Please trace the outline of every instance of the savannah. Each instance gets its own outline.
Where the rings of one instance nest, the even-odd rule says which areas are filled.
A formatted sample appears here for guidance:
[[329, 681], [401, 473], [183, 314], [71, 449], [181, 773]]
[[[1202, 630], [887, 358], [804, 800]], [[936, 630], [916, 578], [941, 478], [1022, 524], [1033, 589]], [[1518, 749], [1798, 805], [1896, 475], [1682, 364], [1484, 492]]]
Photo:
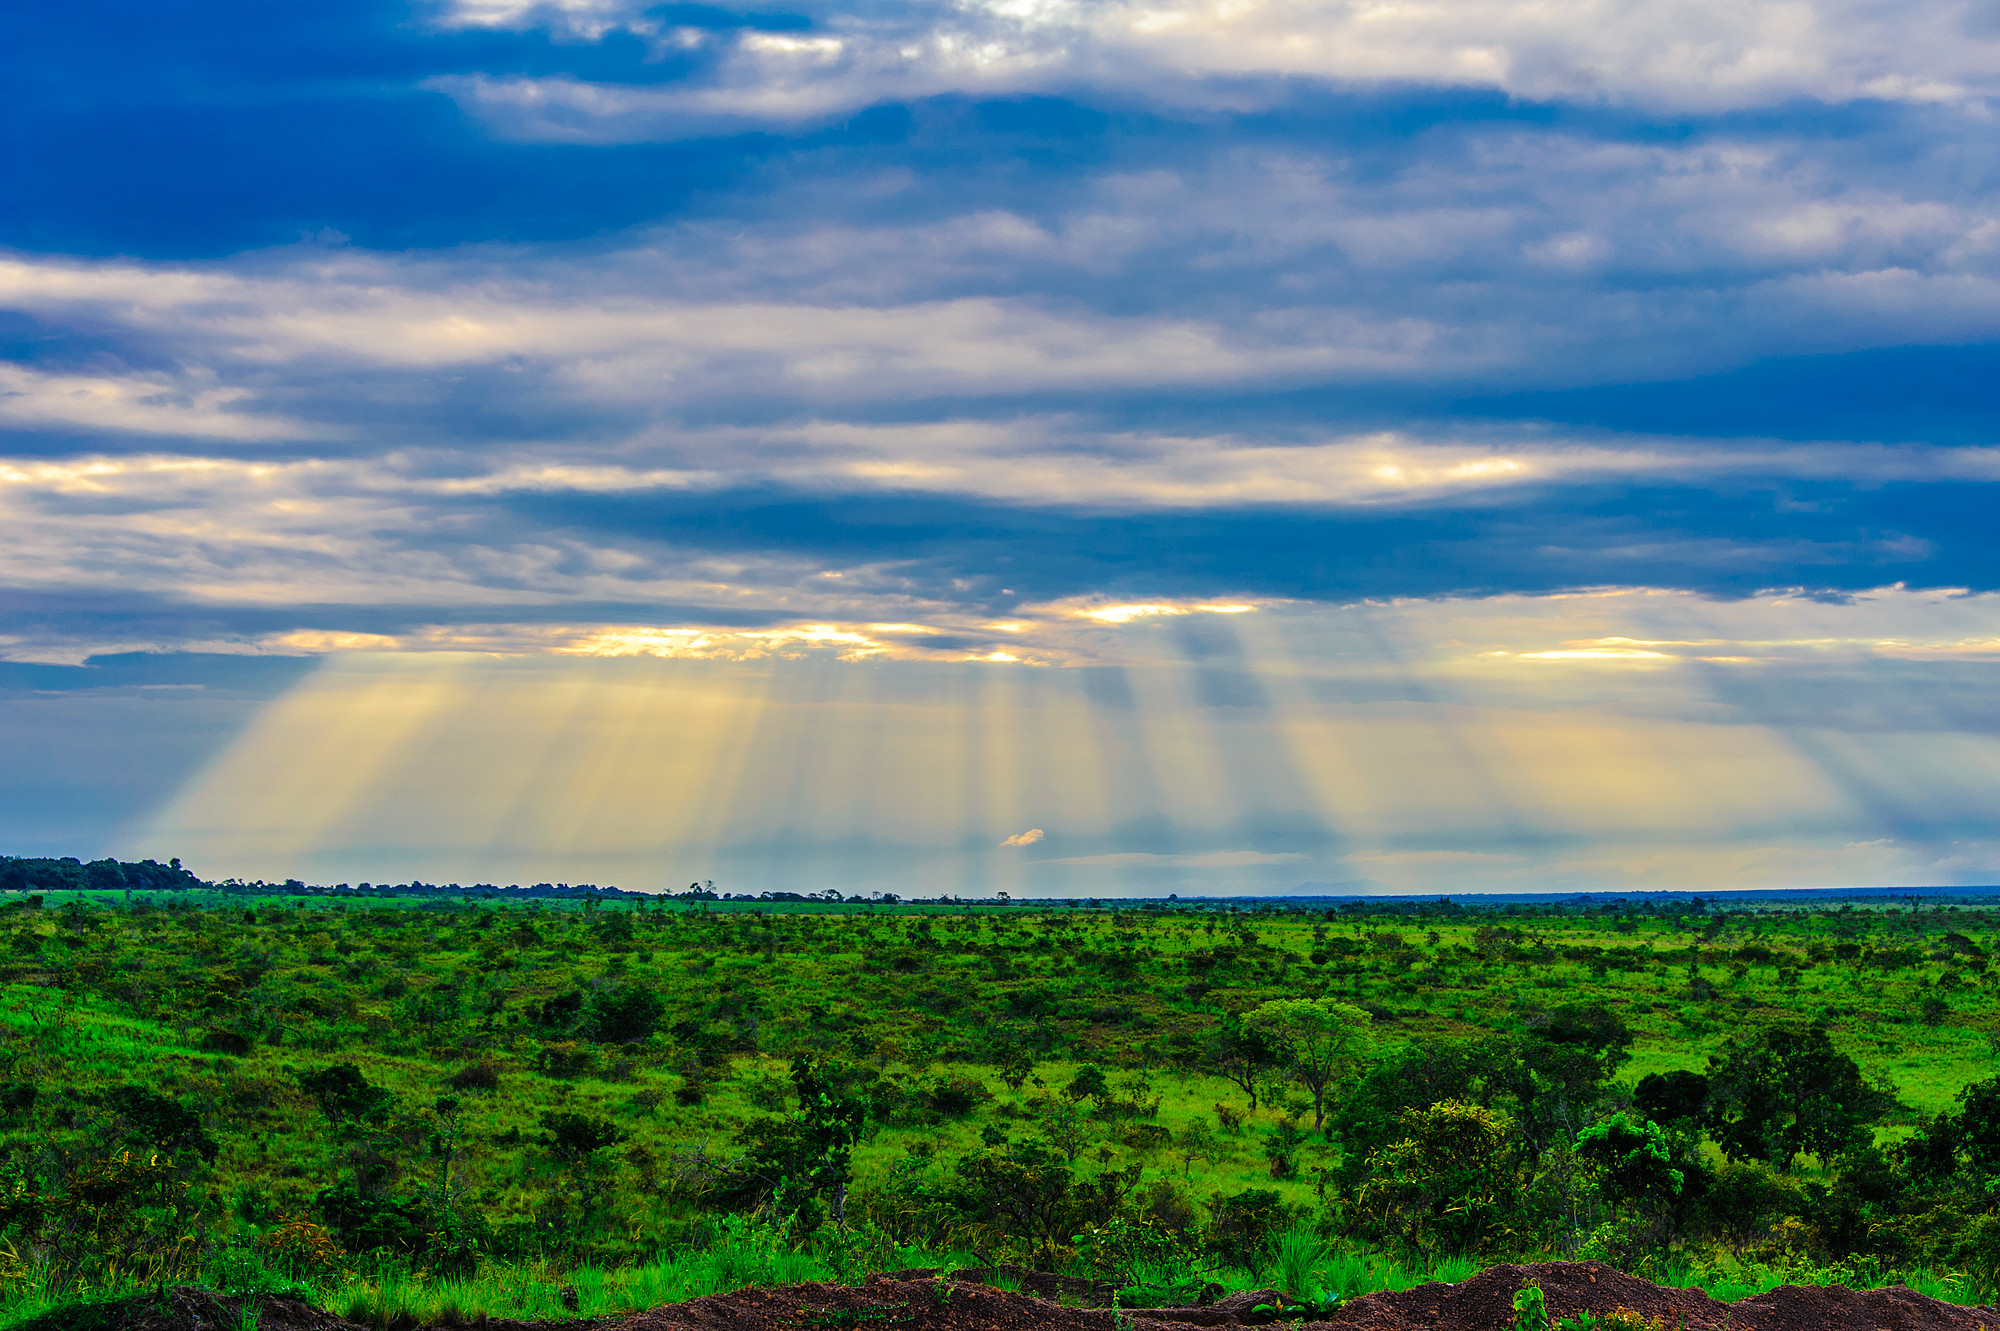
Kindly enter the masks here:
[[[1860, 1290], [1899, 1285], [1956, 1306], [1990, 1303], [2000, 1282], [2000, 1023], [1989, 978], [2000, 912], [1984, 898], [1591, 897], [1543, 903], [1389, 900], [847, 901], [804, 894], [648, 896], [589, 888], [205, 883], [177, 864], [7, 860], [0, 877], [0, 1314], [9, 1325], [70, 1326], [176, 1289], [233, 1297], [250, 1327], [260, 1298], [373, 1327], [603, 1318], [738, 1290], [905, 1275], [962, 1280], [1132, 1317], [1256, 1295], [1239, 1321], [1328, 1319], [1356, 1299], [1524, 1264], [1588, 1262], [1728, 1303], [1793, 1283]], [[1549, 1325], [1539, 1280], [1508, 1278], [1515, 1323]], [[862, 1304], [799, 1323], [908, 1320]]]

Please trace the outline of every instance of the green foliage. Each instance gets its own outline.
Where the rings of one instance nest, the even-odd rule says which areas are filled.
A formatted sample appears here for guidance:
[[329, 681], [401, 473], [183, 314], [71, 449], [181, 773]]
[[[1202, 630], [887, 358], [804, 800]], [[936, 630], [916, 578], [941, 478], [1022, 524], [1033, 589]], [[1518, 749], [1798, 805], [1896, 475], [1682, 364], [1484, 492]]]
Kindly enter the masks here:
[[1262, 1033], [1277, 1052], [1277, 1059], [1304, 1086], [1312, 1098], [1315, 1131], [1324, 1127], [1326, 1098], [1339, 1079], [1351, 1072], [1372, 1043], [1369, 1014], [1351, 1005], [1327, 999], [1275, 999], [1261, 1004], [1245, 1016], [1246, 1027]]
[[1209, 1240], [1212, 1251], [1226, 1264], [1251, 1272], [1260, 1267], [1275, 1236], [1289, 1228], [1294, 1218], [1294, 1211], [1284, 1203], [1279, 1193], [1269, 1189], [1249, 1189], [1230, 1196], [1217, 1195], [1210, 1201], [1211, 1223]]
[[212, 1164], [220, 1147], [203, 1129], [200, 1117], [178, 1102], [142, 1087], [120, 1085], [105, 1095], [106, 1105], [124, 1122], [128, 1142], [135, 1150], [153, 1150], [181, 1156], [192, 1155]]
[[1649, 1206], [1665, 1206], [1682, 1193], [1685, 1175], [1674, 1167], [1667, 1135], [1655, 1124], [1620, 1112], [1578, 1134], [1576, 1154], [1596, 1170], [1607, 1199]]
[[[1994, 1271], [2000, 1105], [1985, 1034], [2000, 1018], [1982, 966], [2000, 918], [1977, 910], [1719, 911], [1678, 903], [1479, 912], [1431, 903], [1377, 903], [1339, 911], [885, 907], [691, 900], [632, 907], [373, 901], [197, 892], [88, 898], [54, 889], [0, 903], [0, 1161], [21, 1184], [4, 1232], [40, 1280], [49, 1214], [91, 1162], [160, 1156], [185, 1192], [186, 1217], [149, 1205], [139, 1246], [159, 1258], [181, 1232], [200, 1268], [221, 1252], [289, 1271], [265, 1239], [315, 1226], [335, 1251], [301, 1278], [322, 1284], [420, 1272], [436, 1287], [527, 1269], [640, 1269], [754, 1219], [786, 1251], [866, 1239], [886, 1263], [900, 1241], [961, 1245], [1044, 1264], [1124, 1262], [1137, 1289], [1184, 1285], [1200, 1270], [1271, 1279], [1288, 1232], [1326, 1242], [1322, 1290], [1377, 1280], [1385, 1244], [1419, 1274], [1450, 1260], [1583, 1251], [1758, 1280], [1778, 1271]], [[1486, 1172], [1460, 1172], [1425, 1146], [1425, 1119], [1489, 1115]], [[1863, 1100], [1892, 1068], [1911, 1113]], [[1798, 1013], [1813, 1014], [1827, 1044], [1774, 1037]], [[812, 1111], [785, 1070], [802, 1057], [819, 1072]], [[1716, 998], [1698, 1009], [1658, 1001], [1698, 979]], [[1320, 1028], [1352, 1043], [1328, 1062], [1311, 1043]], [[1931, 996], [1949, 1003], [1934, 1027], [1913, 1019]], [[1737, 1158], [1704, 1169], [1724, 1143]]]
[[1753, 1034], [1732, 1039], [1710, 1061], [1709, 1079], [1718, 1143], [1732, 1160], [1764, 1160], [1787, 1170], [1802, 1152], [1829, 1162], [1870, 1143], [1872, 1126], [1895, 1103], [1891, 1095], [1867, 1083], [1854, 1059], [1837, 1051], [1823, 1026], [1793, 1023], [1763, 1028]]
[[583, 1015], [596, 1041], [613, 1044], [625, 1044], [645, 1039], [660, 1025], [667, 1010], [667, 1003], [660, 993], [647, 986], [634, 982], [617, 986], [592, 994], [583, 1007]]
[[316, 1072], [301, 1074], [298, 1079], [302, 1090], [316, 1103], [328, 1122], [337, 1129], [350, 1131], [382, 1121], [394, 1104], [394, 1095], [383, 1088], [370, 1085], [357, 1065], [350, 1062], [335, 1065]]
[[1544, 1294], [1538, 1282], [1531, 1280], [1517, 1290], [1512, 1297], [1511, 1304], [1514, 1316], [1513, 1331], [1549, 1331], [1550, 1319], [1546, 1306]]
[[1419, 1253], [1480, 1251], [1512, 1234], [1524, 1223], [1524, 1178], [1508, 1149], [1513, 1124], [1495, 1111], [1458, 1101], [1448, 1101], [1401, 1115], [1398, 1139], [1370, 1154], [1369, 1179], [1356, 1197], [1356, 1208], [1376, 1235]]

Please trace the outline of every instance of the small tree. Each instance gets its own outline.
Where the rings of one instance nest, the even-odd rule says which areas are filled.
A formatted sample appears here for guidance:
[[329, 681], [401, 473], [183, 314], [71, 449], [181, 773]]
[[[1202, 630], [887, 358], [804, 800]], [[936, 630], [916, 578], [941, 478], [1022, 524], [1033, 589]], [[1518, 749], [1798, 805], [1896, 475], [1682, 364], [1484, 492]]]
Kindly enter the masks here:
[[1362, 1009], [1327, 999], [1269, 1000], [1245, 1016], [1244, 1025], [1248, 1029], [1262, 1032], [1312, 1098], [1315, 1132], [1324, 1130], [1327, 1090], [1356, 1066], [1371, 1043], [1370, 1018]]
[[1241, 1088], [1247, 1097], [1250, 1111], [1254, 1113], [1258, 1104], [1259, 1090], [1269, 1074], [1282, 1064], [1284, 1052], [1275, 1042], [1269, 1029], [1231, 1020], [1211, 1040], [1207, 1049], [1208, 1061], [1212, 1069]]
[[1369, 1180], [1356, 1195], [1356, 1208], [1379, 1232], [1428, 1257], [1440, 1252], [1475, 1253], [1491, 1241], [1506, 1239], [1521, 1222], [1524, 1181], [1507, 1148], [1514, 1124], [1497, 1112], [1454, 1100], [1403, 1113], [1398, 1122], [1400, 1138], [1368, 1155]]
[[596, 1040], [606, 1044], [623, 1044], [643, 1040], [655, 1031], [666, 1012], [665, 1000], [655, 991], [641, 984], [630, 983], [595, 993], [584, 1004], [585, 1017]]
[[394, 1095], [386, 1089], [370, 1085], [356, 1064], [343, 1062], [318, 1072], [300, 1074], [299, 1081], [304, 1092], [315, 1101], [328, 1121], [338, 1130], [348, 1131], [381, 1122], [394, 1105]]
[[1684, 1181], [1683, 1171], [1673, 1168], [1670, 1145], [1664, 1131], [1657, 1124], [1619, 1113], [1577, 1135], [1576, 1153], [1591, 1167], [1607, 1200], [1632, 1204], [1646, 1210], [1665, 1208], [1681, 1194]]

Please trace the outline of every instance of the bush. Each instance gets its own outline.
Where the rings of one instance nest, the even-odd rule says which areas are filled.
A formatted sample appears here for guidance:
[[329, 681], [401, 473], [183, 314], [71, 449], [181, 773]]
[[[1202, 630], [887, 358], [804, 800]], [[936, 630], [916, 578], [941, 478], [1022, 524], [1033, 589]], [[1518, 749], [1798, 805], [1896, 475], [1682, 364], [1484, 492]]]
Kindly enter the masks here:
[[1209, 1204], [1211, 1215], [1207, 1238], [1210, 1249], [1223, 1262], [1247, 1271], [1254, 1271], [1263, 1261], [1273, 1237], [1291, 1226], [1293, 1214], [1274, 1190], [1246, 1190], [1232, 1196], [1215, 1195]]
[[330, 1123], [341, 1127], [377, 1122], [387, 1115], [394, 1102], [393, 1094], [385, 1089], [369, 1085], [356, 1064], [344, 1063], [313, 1073], [300, 1074], [300, 1086], [317, 1104]]
[[962, 1117], [992, 1098], [991, 1090], [981, 1081], [973, 1077], [960, 1076], [940, 1080], [932, 1086], [926, 1097], [929, 1105], [933, 1110], [950, 1118]]
[[492, 1092], [499, 1088], [500, 1081], [498, 1069], [486, 1064], [473, 1064], [462, 1068], [446, 1080], [446, 1084], [450, 1089], [461, 1092], [476, 1091]]
[[638, 983], [629, 983], [591, 995], [585, 1007], [586, 1024], [598, 1042], [609, 1044], [623, 1044], [637, 1042], [652, 1034], [665, 1015], [666, 1005], [660, 994]]

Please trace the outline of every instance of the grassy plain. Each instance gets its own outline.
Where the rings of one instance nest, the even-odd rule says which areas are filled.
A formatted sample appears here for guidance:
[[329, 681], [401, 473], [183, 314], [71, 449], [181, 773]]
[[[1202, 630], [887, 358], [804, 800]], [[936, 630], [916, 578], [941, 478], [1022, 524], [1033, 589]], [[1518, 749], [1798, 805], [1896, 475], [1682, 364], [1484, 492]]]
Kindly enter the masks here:
[[[1163, 1184], [1197, 1204], [1265, 1188], [1303, 1216], [1323, 1209], [1342, 1144], [1310, 1136], [1275, 1177], [1269, 1143], [1280, 1126], [1311, 1127], [1307, 1096], [1275, 1076], [1259, 1089], [1257, 1106], [1203, 1054], [1218, 1025], [1272, 997], [1334, 997], [1367, 1010], [1374, 1059], [1430, 1044], [1525, 1032], [1562, 1005], [1603, 1004], [1632, 1030], [1631, 1058], [1615, 1071], [1611, 1103], [1649, 1072], [1702, 1068], [1725, 1039], [1771, 1023], [1812, 1019], [1900, 1102], [1877, 1130], [1890, 1143], [1995, 1069], [2000, 1015], [1984, 960], [2000, 940], [2000, 914], [1977, 902], [1906, 901], [1705, 907], [1627, 902], [1473, 911], [1444, 904], [1292, 908], [858, 905], [673, 901], [522, 905], [490, 901], [357, 900], [187, 892], [152, 897], [86, 893], [5, 902], [0, 931], [0, 1080], [41, 1088], [40, 1107], [10, 1122], [4, 1150], [15, 1167], [84, 1147], [104, 1117], [91, 1109], [111, 1087], [141, 1085], [193, 1108], [218, 1149], [198, 1178], [217, 1237], [252, 1242], [344, 1179], [389, 1195], [430, 1186], [438, 1096], [454, 1096], [462, 1135], [451, 1186], [490, 1223], [503, 1263], [487, 1268], [485, 1293], [430, 1280], [422, 1299], [484, 1301], [530, 1315], [563, 1282], [602, 1307], [715, 1283], [715, 1263], [737, 1251], [746, 1275], [838, 1271], [842, 1258], [772, 1250], [731, 1231], [701, 1195], [746, 1122], [789, 1111], [794, 1054], [838, 1063], [874, 1108], [855, 1158], [849, 1217], [878, 1222], [882, 1237], [852, 1261], [972, 1258], [994, 1242], [990, 1233], [898, 1231], [899, 1199], [967, 1153], [1044, 1128], [1083, 1068], [1102, 1069], [1126, 1115], [1086, 1115], [1073, 1125], [1075, 1160], [1100, 1171], [1138, 1169], [1137, 1191]], [[585, 1240], [559, 1240], [551, 1209], [565, 1178], [541, 1128], [552, 1114], [589, 1115], [617, 1126], [599, 1226]], [[299, 1078], [345, 1062], [396, 1097], [385, 1134], [365, 1144], [335, 1131]], [[658, 1019], [610, 1040], [581, 1016], [597, 994], [657, 994]], [[1351, 1252], [1352, 1284], [1407, 1284], [1427, 1268]], [[386, 1267], [332, 1297], [385, 1300], [411, 1274]]]

